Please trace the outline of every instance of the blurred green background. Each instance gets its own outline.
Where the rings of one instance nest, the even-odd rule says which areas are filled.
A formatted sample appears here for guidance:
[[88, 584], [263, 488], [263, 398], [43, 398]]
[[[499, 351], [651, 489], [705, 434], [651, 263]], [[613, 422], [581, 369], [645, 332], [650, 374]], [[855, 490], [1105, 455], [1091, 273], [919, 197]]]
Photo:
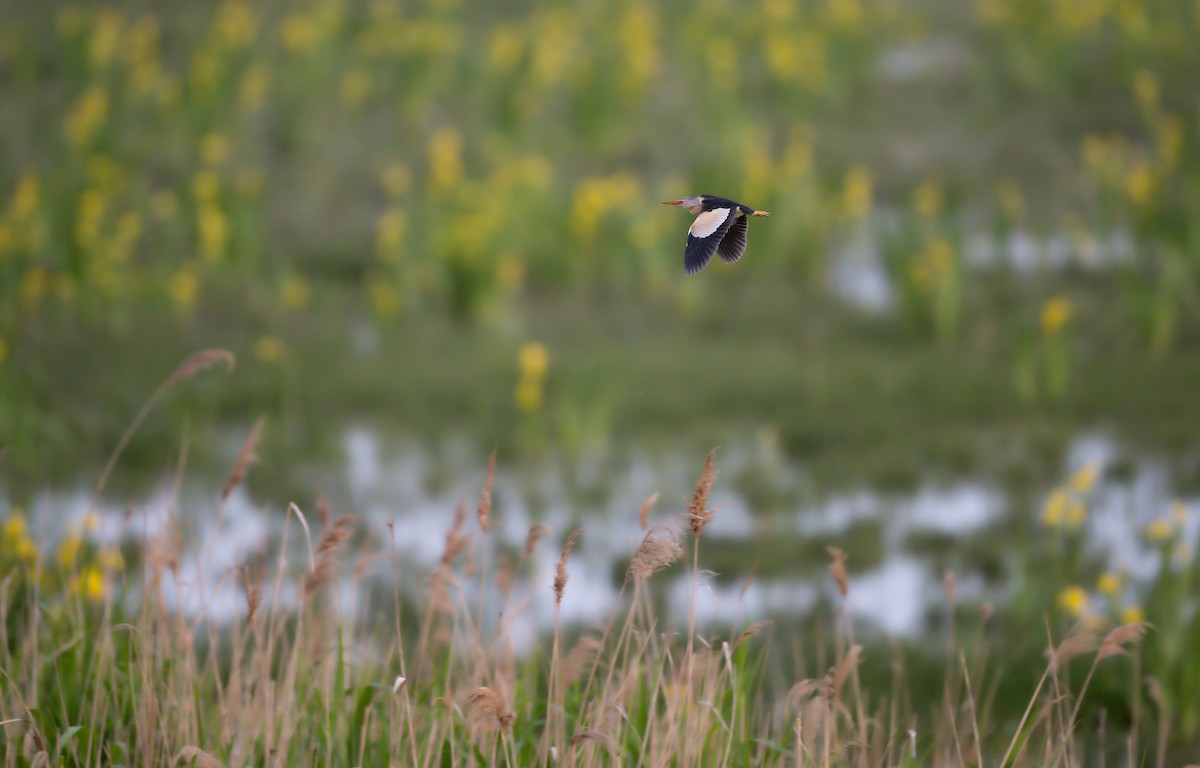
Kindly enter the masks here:
[[[757, 514], [863, 489], [888, 495], [967, 479], [1003, 489], [1008, 515], [970, 542], [929, 539], [904, 544], [934, 565], [981, 570], [1034, 621], [1047, 610], [1083, 616], [1086, 603], [1132, 616], [1196, 575], [1190, 551], [1163, 549], [1162, 567], [1137, 587], [1089, 544], [1083, 528], [1093, 487], [1126, 482], [1149, 456], [1167, 479], [1128, 518], [1135, 527], [1158, 520], [1150, 548], [1189, 545], [1196, 510], [1184, 502], [1200, 482], [1200, 293], [1200, 3], [1180, 0], [805, 0], [646, 2], [226, 2], [0, 3], [0, 489], [11, 507], [36, 507], [39, 492], [88, 486], [138, 408], [180, 361], [197, 348], [228, 347], [239, 359], [233, 376], [206, 376], [175, 388], [128, 446], [110, 496], [136, 498], [156, 485], [185, 448], [193, 472], [220, 478], [248, 425], [268, 417], [252, 491], [271, 503], [309, 493], [313, 466], [341, 466], [347, 427], [366, 425], [384, 442], [414, 440], [432, 455], [464, 437], [479, 468], [492, 445], [510, 467], [561, 467], [574, 491], [604, 494], [604, 468], [670, 455], [693, 467], [717, 443], [740, 469], [728, 482]], [[774, 214], [751, 224], [746, 258], [685, 279], [681, 260], [688, 217], [658, 202], [701, 192], [731, 197]], [[776, 537], [750, 549], [722, 548], [730, 575], [747, 571], [756, 556], [786, 573], [801, 544]], [[889, 546], [871, 526], [838, 539], [865, 568]], [[1072, 461], [1074, 440], [1099, 431], [1119, 447], [1103, 462]], [[1177, 633], [1159, 668], [1169, 670], [1196, 634], [1194, 619]], [[601, 466], [590, 482], [578, 468]]]

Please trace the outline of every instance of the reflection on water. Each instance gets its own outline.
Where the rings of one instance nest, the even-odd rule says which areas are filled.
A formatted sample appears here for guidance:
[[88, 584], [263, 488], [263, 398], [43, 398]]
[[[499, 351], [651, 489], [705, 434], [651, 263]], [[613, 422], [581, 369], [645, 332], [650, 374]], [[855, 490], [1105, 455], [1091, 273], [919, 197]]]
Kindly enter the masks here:
[[[878, 537], [880, 558], [874, 563], [849, 563], [852, 583], [848, 606], [857, 619], [892, 635], [915, 636], [925, 631], [930, 608], [943, 600], [943, 573], [930, 556], [913, 550], [912, 540], [934, 536], [954, 551], [981, 537], [1026, 536], [1037, 529], [1038, 509], [1012, 504], [1002, 490], [981, 482], [929, 485], [908, 494], [882, 494], [866, 489], [831, 496], [819, 502], [783, 501], [773, 509], [753, 515], [744, 496], [733, 490], [754, 461], [771, 463], [753, 443], [721, 451], [721, 477], [711, 499], [718, 512], [705, 534], [706, 552], [742, 545], [753, 551], [779, 541], [847, 543], [854, 537]], [[554, 532], [521, 567], [525, 591], [513, 594], [534, 622], [521, 622], [515, 641], [526, 641], [553, 621], [552, 579], [559, 541], [575, 527], [583, 534], [572, 560], [562, 618], [569, 623], [597, 623], [607, 619], [620, 590], [619, 579], [641, 537], [637, 519], [642, 500], [658, 489], [663, 493], [651, 522], [681, 516], [698, 466], [693, 456], [652, 456], [634, 451], [622, 467], [586, 466], [580, 474], [603, 478], [603, 494], [572, 491], [565, 468], [549, 465], [524, 475], [498, 468], [494, 489], [493, 554], [521, 552], [530, 525], [545, 522]], [[476, 452], [464, 443], [434, 456], [416, 446], [388, 449], [373, 431], [357, 427], [345, 435], [345, 465], [316, 480], [346, 489], [346, 511], [360, 516], [360, 528], [370, 534], [363, 548], [396, 553], [403, 588], [411, 597], [425, 588], [425, 576], [437, 562], [458, 502], [473, 504], [483, 481]], [[176, 607], [222, 620], [240, 615], [245, 607], [233, 573], [249, 557], [277, 552], [285, 524], [290, 562], [297, 572], [308, 562], [302, 531], [281, 501], [260, 506], [238, 487], [222, 507], [213, 491], [186, 488], [179, 503], [165, 485], [151, 499], [131, 507], [109, 505], [98, 510], [97, 543], [112, 545], [124, 539], [150, 541], [174, 513], [191, 548], [182, 559], [177, 579], [166, 580], [166, 596]], [[1090, 549], [1136, 582], [1157, 572], [1160, 555], [1140, 534], [1146, 525], [1163, 514], [1172, 495], [1168, 473], [1161, 462], [1142, 458], [1122, 479], [1102, 478], [1094, 489], [1084, 532]], [[790, 554], [784, 544], [784, 567], [744, 583], [755, 563], [738, 563], [739, 574], [702, 574], [696, 617], [700, 625], [805, 615], [823, 600], [837, 599], [822, 554]], [[49, 548], [87, 513], [88, 493], [47, 492], [36, 502], [32, 523], [35, 534]], [[1004, 601], [1003, 576], [990, 580], [967, 562], [955, 560], [958, 599]], [[1119, 447], [1103, 437], [1085, 436], [1072, 443], [1064, 473], [1092, 463], [1102, 470], [1120, 459]], [[684, 619], [692, 588], [689, 569], [678, 566], [655, 578], [667, 610]], [[801, 472], [778, 463], [771, 468], [777, 487], [796, 485]], [[343, 610], [354, 614], [357, 591], [347, 582], [334, 593]], [[382, 579], [391, 576], [390, 557], [373, 566]], [[1188, 514], [1185, 541], [1196, 535], [1197, 515]], [[477, 598], [478, 583], [461, 585], [472, 604]], [[296, 599], [295, 588], [284, 588], [283, 599]], [[472, 534], [478, 534], [473, 517], [467, 521]], [[486, 598], [499, 606], [499, 594]], [[304, 510], [312, 524], [315, 510]]]

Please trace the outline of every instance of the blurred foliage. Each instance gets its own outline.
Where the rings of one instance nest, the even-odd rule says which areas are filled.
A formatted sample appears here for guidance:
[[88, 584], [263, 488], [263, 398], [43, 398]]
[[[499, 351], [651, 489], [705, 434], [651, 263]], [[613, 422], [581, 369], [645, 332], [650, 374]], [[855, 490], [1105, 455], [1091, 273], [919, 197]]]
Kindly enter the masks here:
[[[46, 364], [45, 350], [89, 348], [96, 339], [139, 339], [148, 334], [226, 341], [232, 323], [250, 335], [250, 359], [277, 368], [272, 403], [296, 403], [296, 355], [318, 324], [352, 326], [358, 339], [446, 316], [521, 338], [514, 317], [535, 299], [566, 290], [612, 291], [698, 316], [717, 277], [683, 282], [679, 262], [685, 218], [655, 203], [698, 191], [725, 194], [777, 213], [751, 234], [751, 257], [735, 277], [808, 290], [825, 286], [845, 244], [863, 241], [879, 252], [906, 325], [944, 348], [995, 336], [1014, 389], [1025, 403], [1067, 398], [1076, 341], [1086, 331], [1129, 326], [1151, 353], [1166, 358], [1196, 311], [1200, 242], [1200, 111], [1191, 74], [1200, 70], [1200, 9], [1177, 0], [1043, 0], [905, 3], [898, 0], [771, 0], [749, 7], [724, 3], [507, 3], [478, 10], [456, 0], [402, 4], [381, 0], [165, 5], [130, 3], [7, 5], [0, 34], [0, 74], [7, 102], [0, 131], [0, 369], [0, 433], [9, 434], [15, 459], [97, 425], [104, 416], [62, 417], [63, 376]], [[1042, 317], [992, 297], [991, 315], [972, 329], [972, 303], [1004, 282], [997, 274], [1027, 280]], [[1074, 275], [1111, 274], [1118, 285], [1090, 307], [1044, 281], [1063, 265]], [[611, 405], [582, 392], [560, 409], [568, 430], [610, 422]], [[527, 413], [547, 396], [540, 378], [521, 374], [517, 403]]]

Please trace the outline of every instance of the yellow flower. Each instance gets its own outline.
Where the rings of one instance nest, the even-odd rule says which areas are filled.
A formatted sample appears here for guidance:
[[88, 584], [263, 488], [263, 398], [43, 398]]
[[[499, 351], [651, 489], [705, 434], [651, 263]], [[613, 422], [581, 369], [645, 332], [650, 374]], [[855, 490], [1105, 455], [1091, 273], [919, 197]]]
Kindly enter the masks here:
[[920, 215], [924, 217], [934, 217], [942, 210], [942, 191], [939, 185], [932, 181], [925, 181], [916, 188], [913, 195], [913, 208]]
[[196, 174], [193, 179], [192, 185], [193, 193], [198, 202], [209, 203], [213, 202], [218, 198], [220, 191], [220, 180], [216, 173], [210, 170], [205, 170]]
[[843, 181], [842, 204], [845, 215], [851, 218], [860, 218], [869, 212], [872, 202], [872, 180], [868, 171], [861, 167], [856, 166], [847, 173]]
[[528, 342], [520, 347], [518, 354], [519, 366], [523, 377], [534, 379], [540, 379], [544, 377], [548, 367], [549, 355], [544, 345], [536, 342]]
[[225, 161], [229, 153], [229, 141], [224, 135], [217, 133], [208, 133], [202, 137], [200, 144], [200, 156], [203, 162], [208, 165], [219, 165]]
[[1152, 171], [1147, 163], [1143, 161], [1137, 161], [1131, 168], [1126, 179], [1126, 190], [1129, 198], [1135, 205], [1144, 206], [1151, 202], [1154, 195], [1156, 182]]
[[1088, 604], [1088, 594], [1082, 587], [1076, 586], [1070, 586], [1060, 591], [1057, 598], [1057, 604], [1059, 608], [1071, 614], [1077, 618], [1081, 617], [1087, 612]]
[[997, 188], [997, 196], [1001, 211], [1008, 220], [1014, 222], [1022, 220], [1025, 208], [1025, 202], [1020, 187], [1009, 179], [1000, 183]]
[[1047, 498], [1042, 511], [1042, 522], [1049, 527], [1061, 527], [1066, 523], [1068, 499], [1067, 492], [1062, 488], [1056, 488]]
[[1163, 518], [1158, 518], [1147, 526], [1145, 533], [1148, 540], [1154, 542], [1160, 542], [1169, 539], [1174, 533], [1173, 527], [1169, 521]]
[[1056, 335], [1063, 327], [1070, 317], [1072, 308], [1069, 298], [1059, 296], [1049, 300], [1043, 305], [1041, 315], [1041, 325], [1043, 333], [1047, 336]]
[[293, 53], [305, 53], [311, 51], [320, 41], [321, 30], [315, 20], [309, 16], [296, 14], [287, 17], [281, 22], [280, 29], [281, 37], [285, 47]]
[[1097, 582], [1097, 587], [1099, 591], [1107, 595], [1116, 596], [1121, 591], [1121, 579], [1116, 575], [1110, 572], [1105, 572], [1100, 575]]
[[13, 509], [11, 516], [4, 523], [2, 530], [0, 530], [0, 535], [5, 543], [14, 543], [27, 536], [27, 523], [23, 514], [18, 510]]
[[523, 45], [520, 37], [511, 26], [502, 24], [497, 26], [493, 32], [489, 48], [489, 58], [492, 64], [498, 71], [506, 73], [510, 72], [519, 64], [523, 51]]
[[19, 540], [15, 545], [14, 552], [17, 559], [26, 563], [32, 563], [36, 561], [40, 553], [38, 548], [31, 538], [26, 537]]
[[257, 20], [248, 3], [235, 0], [225, 0], [218, 9], [213, 21], [213, 33], [227, 48], [242, 48], [253, 42], [257, 33]]
[[400, 294], [392, 283], [384, 279], [375, 279], [370, 282], [368, 288], [373, 309], [378, 318], [388, 318], [394, 316], [400, 308]]
[[99, 601], [103, 600], [106, 592], [103, 572], [100, 568], [93, 566], [84, 570], [80, 578], [80, 589], [83, 595], [89, 599], [95, 601]]
[[1172, 517], [1177, 524], [1182, 526], [1186, 520], [1187, 516], [1187, 507], [1185, 503], [1181, 501], [1176, 501], [1171, 506], [1171, 511]]
[[460, 132], [452, 128], [444, 128], [434, 134], [430, 140], [428, 149], [430, 169], [430, 182], [435, 189], [446, 190], [455, 186], [460, 182], [463, 175], [462, 156], [463, 140]]
[[195, 272], [189, 269], [184, 269], [173, 274], [168, 282], [167, 291], [172, 301], [179, 310], [188, 311], [194, 306], [199, 287], [199, 281]]
[[543, 397], [542, 386], [540, 381], [533, 381], [522, 378], [519, 382], [516, 391], [516, 403], [520, 409], [529, 412], [536, 411], [541, 405]]
[[229, 235], [229, 226], [227, 218], [220, 208], [213, 204], [204, 204], [197, 210], [197, 225], [199, 232], [199, 250], [205, 261], [212, 263], [220, 260], [224, 254]]
[[92, 138], [103, 124], [106, 118], [108, 109], [108, 96], [99, 86], [92, 86], [78, 101], [67, 116], [65, 129], [69, 140], [77, 147], [81, 147], [89, 143]]
[[18, 182], [16, 190], [13, 195], [10, 209], [12, 217], [18, 221], [29, 218], [36, 211], [39, 198], [39, 183], [37, 174], [33, 171], [28, 171], [22, 175]]
[[60, 568], [65, 571], [73, 568], [83, 544], [82, 538], [78, 534], [70, 533], [64, 537], [56, 553], [56, 560]]
[[1066, 510], [1066, 526], [1069, 528], [1078, 528], [1083, 522], [1086, 516], [1086, 507], [1084, 503], [1077, 498], [1072, 496], [1068, 502]]
[[98, 555], [98, 560], [100, 565], [105, 571], [114, 572], [119, 572], [124, 570], [125, 566], [125, 562], [122, 555], [118, 550], [110, 549], [101, 549]]
[[407, 221], [403, 213], [398, 210], [393, 209], [385, 212], [379, 217], [376, 227], [376, 247], [377, 257], [382, 261], [393, 261], [398, 257], [404, 234], [407, 228]]
[[296, 276], [288, 276], [283, 282], [281, 289], [281, 296], [284, 306], [289, 309], [301, 309], [307, 306], [311, 298], [311, 289], [309, 285], [303, 278]]
[[238, 99], [240, 104], [247, 109], [256, 109], [262, 105], [270, 85], [270, 79], [263, 65], [256, 63], [247, 68], [239, 87]]
[[1132, 624], [1141, 622], [1145, 620], [1145, 614], [1141, 607], [1136, 605], [1131, 605], [1123, 608], [1120, 615], [1120, 619], [1123, 624]]
[[1087, 494], [1094, 486], [1099, 474], [1099, 466], [1094, 462], [1089, 462], [1078, 469], [1070, 479], [1070, 487], [1078, 494]]
[[371, 80], [369, 75], [361, 70], [352, 70], [344, 75], [341, 81], [339, 90], [342, 103], [348, 107], [356, 107], [361, 105], [369, 96], [371, 88]]
[[264, 335], [257, 340], [254, 346], [254, 353], [257, 359], [264, 363], [272, 364], [280, 361], [286, 353], [286, 347], [283, 341], [276, 336], [268, 335]]
[[83, 519], [83, 529], [88, 532], [94, 532], [98, 530], [100, 526], [100, 520], [98, 515], [94, 512], [88, 512]]

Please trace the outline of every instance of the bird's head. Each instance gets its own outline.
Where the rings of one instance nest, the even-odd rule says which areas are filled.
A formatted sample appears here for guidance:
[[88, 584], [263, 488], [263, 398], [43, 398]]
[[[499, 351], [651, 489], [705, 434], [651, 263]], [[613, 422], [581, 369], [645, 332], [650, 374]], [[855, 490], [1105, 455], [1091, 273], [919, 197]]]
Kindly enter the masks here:
[[694, 215], [698, 215], [702, 210], [704, 195], [695, 196], [671, 201], [665, 201], [663, 205], [676, 205], [681, 206]]

